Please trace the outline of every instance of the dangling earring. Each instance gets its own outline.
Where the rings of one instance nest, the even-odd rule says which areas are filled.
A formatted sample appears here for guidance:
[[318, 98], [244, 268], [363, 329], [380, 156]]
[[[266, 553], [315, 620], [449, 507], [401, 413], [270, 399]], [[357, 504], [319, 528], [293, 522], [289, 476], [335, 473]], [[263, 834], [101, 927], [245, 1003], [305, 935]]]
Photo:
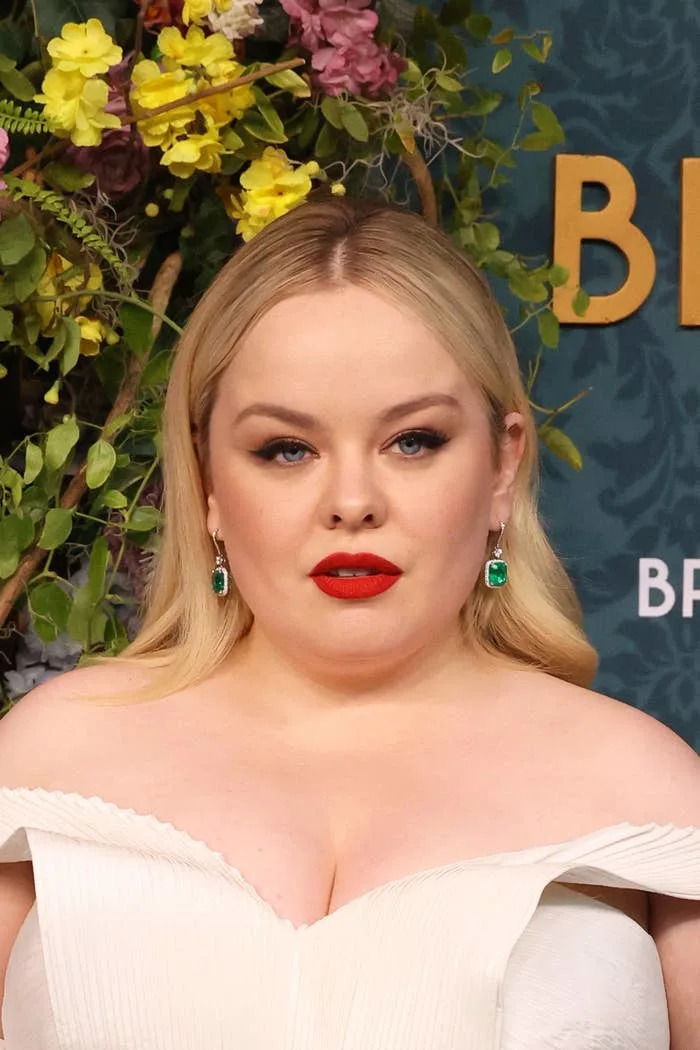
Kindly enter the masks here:
[[508, 577], [508, 569], [507, 562], [502, 559], [502, 552], [501, 544], [506, 524], [503, 522], [499, 522], [500, 532], [498, 539], [492, 553], [492, 558], [487, 561], [485, 565], [484, 577], [486, 585], [490, 588], [498, 588], [502, 587], [506, 584]]
[[211, 573], [211, 584], [214, 594], [221, 598], [225, 597], [229, 591], [230, 575], [217, 541], [217, 528], [210, 534], [216, 549], [216, 559], [215, 566]]

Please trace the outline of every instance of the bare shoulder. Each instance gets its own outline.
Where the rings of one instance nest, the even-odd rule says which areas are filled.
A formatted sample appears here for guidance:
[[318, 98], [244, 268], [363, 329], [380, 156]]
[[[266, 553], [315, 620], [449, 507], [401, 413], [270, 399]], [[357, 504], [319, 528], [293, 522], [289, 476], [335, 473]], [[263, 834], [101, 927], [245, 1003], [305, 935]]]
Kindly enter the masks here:
[[7, 786], [29, 786], [42, 783], [48, 774], [72, 759], [84, 741], [95, 738], [103, 726], [111, 708], [100, 703], [100, 698], [107, 699], [143, 681], [143, 676], [120, 666], [106, 664], [77, 668], [60, 674], [41, 684], [20, 698], [0, 720], [0, 784]]
[[561, 728], [570, 726], [577, 751], [608, 788], [626, 820], [700, 826], [700, 758], [693, 748], [676, 733], [656, 718], [626, 703], [606, 695], [570, 684], [546, 675], [536, 675], [541, 687], [546, 685], [546, 699], [557, 712], [557, 721]]

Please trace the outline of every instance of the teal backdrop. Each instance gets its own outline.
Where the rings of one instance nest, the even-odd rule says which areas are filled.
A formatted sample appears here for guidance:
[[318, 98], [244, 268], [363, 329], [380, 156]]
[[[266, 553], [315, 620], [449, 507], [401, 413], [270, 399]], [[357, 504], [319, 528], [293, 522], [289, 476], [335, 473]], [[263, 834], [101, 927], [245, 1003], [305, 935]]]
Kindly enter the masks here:
[[[678, 320], [680, 167], [682, 158], [700, 156], [700, 9], [695, 0], [548, 0], [487, 0], [480, 8], [493, 19], [494, 31], [510, 24], [523, 29], [551, 28], [555, 43], [548, 63], [542, 67], [517, 56], [506, 74], [516, 86], [531, 78], [542, 81], [542, 99], [553, 107], [567, 134], [561, 152], [610, 155], [625, 164], [634, 177], [639, 197], [634, 219], [653, 246], [658, 271], [651, 296], [631, 317], [611, 325], [563, 326], [560, 347], [546, 357], [536, 395], [540, 405], [560, 405], [581, 388], [591, 386], [592, 392], [562, 417], [564, 427], [583, 453], [584, 469], [578, 474], [543, 452], [543, 515], [555, 545], [574, 580], [584, 608], [586, 631], [602, 657], [595, 688], [649, 711], [700, 750], [700, 375], [700, 331], [681, 327]], [[553, 154], [520, 153], [516, 186], [502, 192], [498, 217], [509, 245], [530, 253], [552, 252]], [[582, 282], [594, 295], [614, 291], [626, 276], [622, 255], [601, 243], [584, 247]], [[650, 558], [669, 581], [665, 591], [640, 589], [640, 560]], [[607, 197], [593, 187], [584, 196], [584, 207], [600, 207]], [[688, 581], [684, 611], [682, 589], [684, 563]]]

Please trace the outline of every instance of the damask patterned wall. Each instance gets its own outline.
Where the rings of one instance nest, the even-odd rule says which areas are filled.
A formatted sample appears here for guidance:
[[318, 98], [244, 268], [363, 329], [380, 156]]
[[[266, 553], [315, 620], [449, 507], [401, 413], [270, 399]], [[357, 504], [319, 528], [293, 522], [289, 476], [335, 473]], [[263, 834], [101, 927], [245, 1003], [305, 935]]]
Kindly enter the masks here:
[[[700, 330], [680, 327], [678, 317], [680, 159], [700, 155], [700, 7], [695, 0], [535, 0], [490, 0], [481, 6], [498, 28], [508, 24], [553, 30], [554, 45], [548, 65], [535, 69], [522, 63], [512, 72], [519, 80], [539, 78], [567, 136], [562, 152], [609, 155], [627, 165], [639, 191], [635, 221], [653, 244], [658, 273], [652, 295], [632, 317], [608, 326], [567, 326], [537, 390], [540, 404], [560, 404], [583, 387], [593, 386], [591, 393], [563, 417], [565, 428], [584, 454], [584, 470], [578, 475], [544, 454], [543, 509], [553, 540], [573, 576], [585, 610], [587, 632], [602, 656], [596, 688], [651, 712], [700, 750], [700, 560], [694, 574], [696, 598], [686, 593], [686, 616], [682, 607], [683, 562], [700, 557]], [[509, 241], [524, 250], [539, 251], [551, 245], [554, 164], [550, 155], [524, 154], [517, 190], [502, 206], [510, 216]], [[662, 559], [676, 595], [673, 607], [662, 615], [640, 615], [639, 562], [646, 557]], [[615, 249], [592, 245], [584, 248], [582, 278], [587, 291], [600, 295], [616, 290], [627, 271]], [[649, 603], [662, 612], [665, 595], [659, 590], [648, 592]], [[593, 191], [585, 206], [601, 206]]]

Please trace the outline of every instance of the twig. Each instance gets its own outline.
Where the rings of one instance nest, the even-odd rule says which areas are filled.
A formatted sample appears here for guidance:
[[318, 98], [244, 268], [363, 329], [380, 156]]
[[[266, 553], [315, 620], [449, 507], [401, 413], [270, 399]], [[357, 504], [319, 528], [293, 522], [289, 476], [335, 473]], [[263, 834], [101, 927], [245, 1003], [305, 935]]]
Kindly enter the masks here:
[[[139, 389], [142, 373], [147, 362], [147, 355], [132, 354], [126, 372], [116, 399], [104, 423], [102, 438], [110, 444], [114, 442], [119, 427], [110, 432], [111, 423], [127, 412]], [[181, 253], [177, 251], [167, 257], [161, 266], [153, 282], [150, 299], [155, 310], [151, 330], [153, 342], [161, 329], [163, 315], [182, 267]], [[16, 571], [0, 591], [0, 627], [4, 624], [12, 609], [17, 598], [38, 567], [49, 553], [35, 545], [21, 560]], [[69, 509], [76, 506], [86, 490], [86, 475], [87, 463], [84, 462], [69, 484], [59, 501], [59, 507]]]
[[225, 82], [219, 85], [213, 85], [149, 110], [145, 110], [138, 115], [132, 114], [122, 116], [120, 125], [124, 126], [143, 121], [183, 106], [189, 106], [201, 99], [229, 91], [237, 87], [260, 79], [275, 73], [305, 65], [305, 59], [299, 58], [284, 62], [263, 66], [259, 70]]
[[421, 202], [423, 217], [433, 226], [438, 226], [437, 204], [433, 182], [424, 159], [417, 147], [414, 153], [410, 153], [404, 149], [400, 155], [402, 160], [409, 169], [417, 188]]

